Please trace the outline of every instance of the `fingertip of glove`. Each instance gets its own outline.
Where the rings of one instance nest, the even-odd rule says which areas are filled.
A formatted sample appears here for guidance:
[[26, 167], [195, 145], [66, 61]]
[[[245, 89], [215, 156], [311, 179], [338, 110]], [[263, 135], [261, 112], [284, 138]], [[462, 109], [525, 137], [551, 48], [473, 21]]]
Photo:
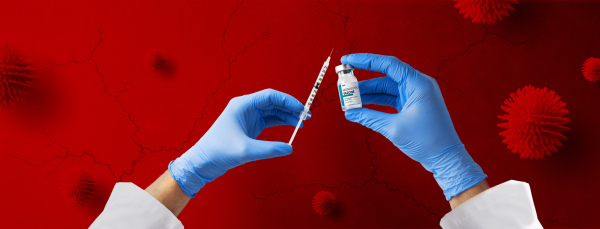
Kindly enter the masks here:
[[357, 109], [352, 109], [345, 111], [345, 118], [350, 121], [353, 121], [357, 115], [360, 111]]
[[293, 147], [290, 145], [286, 143], [285, 144], [289, 147], [285, 149], [284, 149], [281, 154], [281, 156], [286, 156], [291, 155], [293, 151]]
[[360, 111], [364, 108], [353, 108], [355, 109], [350, 109], [345, 111], [345, 114], [355, 114], [360, 113]]
[[300, 102], [301, 101], [295, 100], [292, 105], [291, 108], [293, 111], [302, 112], [304, 109], [304, 105]]
[[342, 64], [347, 64], [348, 63], [347, 59], [349, 55], [352, 55], [350, 54], [342, 56], [340, 61], [341, 61]]
[[290, 155], [293, 151], [293, 147], [287, 143], [280, 142], [275, 146], [276, 148], [276, 150], [280, 156], [285, 156]]

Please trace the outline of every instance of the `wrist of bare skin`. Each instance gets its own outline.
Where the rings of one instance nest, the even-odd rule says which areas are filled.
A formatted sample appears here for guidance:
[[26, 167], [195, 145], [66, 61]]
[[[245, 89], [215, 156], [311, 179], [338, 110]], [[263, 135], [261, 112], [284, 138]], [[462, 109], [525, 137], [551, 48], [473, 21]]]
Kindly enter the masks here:
[[145, 190], [160, 202], [176, 216], [178, 216], [190, 200], [191, 198], [185, 194], [176, 180], [172, 178], [172, 177], [168, 171], [166, 171], [153, 183]]
[[489, 189], [489, 185], [487, 183], [485, 179], [479, 183], [470, 188], [455, 196], [450, 199], [449, 202], [451, 206], [452, 209], [454, 209], [463, 203], [467, 201], [473, 197], [486, 190]]

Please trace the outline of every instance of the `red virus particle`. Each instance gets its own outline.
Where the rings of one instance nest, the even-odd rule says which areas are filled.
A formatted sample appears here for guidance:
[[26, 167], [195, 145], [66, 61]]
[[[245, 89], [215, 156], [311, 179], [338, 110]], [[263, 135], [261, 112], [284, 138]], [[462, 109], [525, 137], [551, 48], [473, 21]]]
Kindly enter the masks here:
[[312, 204], [313, 208], [318, 214], [323, 215], [327, 215], [331, 213], [335, 208], [336, 204], [335, 196], [330, 192], [326, 191], [318, 191], [313, 198], [313, 200]]
[[503, 18], [508, 16], [510, 11], [514, 11], [513, 5], [518, 4], [518, 0], [454, 0], [458, 3], [454, 6], [459, 9], [459, 12], [466, 18], [471, 18], [473, 23], [480, 23], [493, 24], [497, 22], [497, 20], [502, 20]]
[[75, 205], [81, 206], [84, 205], [95, 197], [98, 189], [97, 181], [85, 171], [80, 171], [70, 178], [66, 183], [66, 193], [68, 198], [73, 201]]
[[151, 70], [156, 73], [163, 75], [168, 75], [172, 72], [173, 68], [172, 61], [162, 52], [156, 49], [151, 49], [153, 50], [148, 51], [145, 58], [146, 66]]
[[0, 105], [5, 109], [11, 107], [11, 103], [20, 102], [28, 93], [31, 88], [28, 82], [34, 80], [31, 76], [35, 72], [31, 66], [33, 63], [27, 61], [28, 57], [22, 54], [12, 45], [8, 44], [0, 47]]
[[600, 59], [598, 58], [591, 57], [586, 60], [584, 64], [582, 69], [584, 77], [588, 80], [592, 82], [596, 82], [596, 81], [600, 80]]
[[513, 153], [518, 153], [521, 158], [540, 159], [557, 151], [557, 146], [562, 146], [561, 141], [567, 138], [559, 132], [571, 129], [563, 125], [570, 123], [570, 118], [562, 117], [570, 112], [564, 108], [566, 104], [560, 100], [561, 97], [556, 95], [555, 92], [546, 88], [540, 89], [530, 85], [518, 90], [510, 95], [510, 98], [506, 99], [501, 109], [508, 113], [498, 117], [506, 122], [497, 125], [506, 129], [499, 134], [505, 138], [503, 141]]

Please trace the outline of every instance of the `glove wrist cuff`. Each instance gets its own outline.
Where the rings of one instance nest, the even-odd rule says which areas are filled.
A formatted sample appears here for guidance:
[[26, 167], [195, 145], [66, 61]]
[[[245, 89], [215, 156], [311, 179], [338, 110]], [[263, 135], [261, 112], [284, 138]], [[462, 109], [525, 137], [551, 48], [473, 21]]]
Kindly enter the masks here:
[[204, 155], [200, 147], [194, 146], [180, 157], [169, 163], [168, 169], [171, 175], [179, 184], [185, 194], [192, 198], [195, 197], [196, 193], [209, 182], [224, 174], [227, 170], [216, 166], [204, 157], [201, 155]]
[[479, 183], [487, 177], [480, 166], [474, 161], [466, 150], [463, 144], [461, 144], [449, 148], [440, 155], [440, 162], [434, 164], [431, 169], [438, 184], [443, 191], [446, 198], [448, 200]]

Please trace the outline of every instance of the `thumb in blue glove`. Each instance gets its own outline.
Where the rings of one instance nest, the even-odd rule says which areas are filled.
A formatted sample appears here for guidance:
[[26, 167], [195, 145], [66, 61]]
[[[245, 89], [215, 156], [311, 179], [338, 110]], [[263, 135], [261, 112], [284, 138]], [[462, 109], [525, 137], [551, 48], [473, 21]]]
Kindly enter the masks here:
[[282, 125], [296, 125], [304, 106], [295, 98], [287, 94], [270, 89], [268, 89], [255, 93], [233, 98], [213, 125], [197, 143], [179, 158], [169, 164], [169, 171], [172, 177], [177, 181], [184, 192], [189, 196], [193, 198], [204, 185], [222, 175], [228, 170], [245, 163], [252, 161], [288, 155], [292, 153], [292, 146], [282, 142], [263, 141], [255, 139], [265, 128]]
[[385, 77], [376, 78], [359, 82], [362, 104], [374, 104], [394, 107], [399, 113], [391, 114], [364, 108], [353, 109], [346, 111], [345, 116], [349, 121], [361, 124], [381, 134], [387, 138], [406, 155], [423, 165], [425, 169], [433, 173], [438, 184], [442, 189], [447, 200], [459, 194], [480, 182], [487, 177], [478, 164], [474, 162], [461, 142], [454, 128], [438, 85], [435, 79], [423, 74], [394, 57], [370, 54], [351, 54], [342, 57], [341, 62], [345, 64], [350, 64], [356, 68], [384, 73]]

